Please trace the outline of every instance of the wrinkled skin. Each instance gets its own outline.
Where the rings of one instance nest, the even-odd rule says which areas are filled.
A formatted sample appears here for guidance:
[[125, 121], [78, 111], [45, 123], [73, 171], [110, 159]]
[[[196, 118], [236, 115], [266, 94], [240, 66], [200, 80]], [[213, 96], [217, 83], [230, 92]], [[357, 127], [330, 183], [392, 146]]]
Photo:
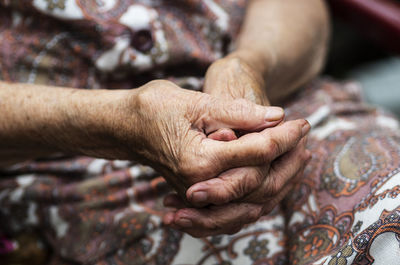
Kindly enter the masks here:
[[[0, 82], [0, 99], [4, 111], [0, 118], [0, 166], [7, 166], [17, 162], [60, 152], [112, 159], [136, 159], [157, 168], [177, 190], [181, 197], [171, 195], [165, 199], [165, 204], [178, 209], [165, 215], [163, 222], [198, 237], [214, 234], [237, 232], [244, 224], [252, 222], [275, 206], [289, 190], [301, 173], [309, 154], [305, 149], [305, 138], [310, 126], [303, 120], [282, 122], [282, 112], [269, 119], [264, 119], [268, 109], [249, 102], [268, 105], [268, 98], [273, 102], [280, 101], [316, 75], [323, 65], [329, 33], [328, 15], [323, 0], [251, 0], [248, 5], [244, 22], [235, 49], [244, 57], [229, 56], [214, 63], [207, 73], [205, 88], [207, 94], [185, 91], [166, 81], [156, 81], [148, 83], [136, 91], [81, 90], [27, 85], [23, 84], [13, 85]], [[204, 208], [185, 208], [182, 197], [195, 206]]]
[[[163, 173], [167, 180], [184, 198], [188, 187], [198, 182], [214, 178], [224, 172], [238, 166], [250, 166], [263, 163], [271, 157], [270, 146], [274, 143], [267, 137], [270, 133], [266, 128], [277, 125], [283, 118], [282, 108], [261, 106], [244, 99], [219, 99], [213, 96], [203, 93], [184, 90], [167, 81], [153, 81], [140, 88], [132, 98], [130, 104], [134, 113], [126, 113], [126, 121], [130, 115], [135, 118], [135, 124], [139, 124], [133, 138], [128, 129], [133, 126], [127, 123], [128, 128], [121, 128], [118, 140], [129, 148], [134, 147], [138, 157], [144, 158], [144, 162], [148, 163]], [[221, 128], [235, 129], [256, 132], [233, 141], [222, 141], [206, 137]], [[296, 121], [287, 124], [300, 131], [304, 121]], [[294, 135], [295, 141], [299, 141], [300, 135]]]
[[[166, 197], [164, 202], [166, 206], [177, 208], [175, 212], [168, 213], [164, 218], [165, 223], [190, 234], [196, 237], [201, 237], [218, 234], [230, 234], [238, 232], [244, 225], [254, 222], [264, 215], [269, 213], [284, 197], [291, 189], [303, 172], [305, 166], [310, 158], [310, 152], [305, 149], [306, 141], [306, 135], [310, 127], [305, 121], [289, 121], [273, 128], [266, 129], [256, 136], [262, 135], [271, 143], [263, 150], [268, 153], [264, 161], [251, 166], [247, 165], [243, 167], [237, 164], [235, 168], [224, 171], [218, 177], [195, 184], [189, 188], [186, 194], [188, 201], [199, 208], [187, 208], [180, 197], [172, 194]], [[263, 105], [270, 105], [263, 89], [264, 83], [262, 77], [243, 60], [236, 58], [224, 58], [211, 65], [206, 75], [204, 92], [220, 98], [230, 100], [245, 99]], [[250, 138], [252, 142], [256, 138], [252, 132], [237, 138], [235, 131], [225, 127], [208, 135], [209, 139], [233, 142]], [[292, 125], [298, 122], [297, 127]]]

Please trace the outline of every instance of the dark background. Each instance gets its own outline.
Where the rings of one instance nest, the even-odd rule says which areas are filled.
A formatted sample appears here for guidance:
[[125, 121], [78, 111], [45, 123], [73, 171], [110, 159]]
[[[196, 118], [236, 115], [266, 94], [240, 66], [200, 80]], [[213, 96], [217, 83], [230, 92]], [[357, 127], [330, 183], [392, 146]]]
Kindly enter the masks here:
[[[364, 34], [359, 27], [355, 27], [347, 21], [332, 14], [332, 35], [330, 43], [330, 49], [323, 75], [333, 77], [339, 80], [351, 80], [359, 82], [363, 87], [366, 100], [373, 104], [380, 105], [400, 116], [400, 56], [388, 50], [387, 48], [369, 38], [365, 32], [369, 30], [369, 24], [365, 25]], [[389, 39], [384, 41], [391, 41]]]

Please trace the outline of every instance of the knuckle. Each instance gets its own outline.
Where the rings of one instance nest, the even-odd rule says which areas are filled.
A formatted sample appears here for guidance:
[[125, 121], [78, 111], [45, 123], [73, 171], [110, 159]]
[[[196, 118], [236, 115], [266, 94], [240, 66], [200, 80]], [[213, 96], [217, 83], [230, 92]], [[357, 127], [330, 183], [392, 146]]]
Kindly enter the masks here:
[[241, 170], [235, 173], [237, 174], [233, 175], [225, 176], [220, 177], [223, 182], [224, 187], [225, 201], [226, 202], [239, 198], [246, 194], [249, 188], [249, 186], [253, 184], [254, 183], [250, 183], [249, 176], [249, 172], [246, 171], [248, 170], [242, 170], [238, 169]]
[[227, 188], [228, 192], [226, 195], [225, 199], [226, 201], [224, 202], [228, 202], [235, 199], [239, 199], [244, 193], [245, 188], [243, 183], [237, 182], [235, 183], [229, 182], [229, 184], [227, 184]]
[[140, 87], [140, 88], [136, 90], [137, 92], [135, 98], [134, 96], [135, 103], [136, 103], [138, 107], [144, 106], [148, 106], [150, 104], [154, 104], [154, 102], [158, 100], [162, 95], [158, 92], [161, 88], [164, 92], [168, 89], [174, 89], [178, 87], [175, 84], [170, 81], [164, 80], [153, 80]]
[[151, 102], [151, 98], [154, 93], [154, 87], [146, 85], [138, 89], [137, 92], [135, 99], [138, 106], [146, 106], [146, 105], [150, 100]]
[[265, 185], [265, 190], [264, 188], [265, 192], [266, 190], [265, 197], [271, 197], [278, 195], [281, 190], [285, 184], [283, 180], [283, 175], [282, 177], [279, 173], [269, 179], [269, 180]]
[[222, 205], [229, 202], [230, 201], [235, 198], [238, 198], [237, 192], [236, 192], [235, 188], [232, 187], [232, 185], [224, 185], [224, 190], [219, 192], [217, 197], [215, 200], [214, 204], [217, 205]]
[[196, 159], [192, 156], [188, 156], [190, 157], [180, 158], [180, 159], [179, 163], [178, 161], [178, 166], [177, 173], [181, 175], [196, 177], [205, 176], [209, 175], [210, 169], [212, 165], [208, 159]]
[[274, 196], [278, 195], [282, 188], [283, 188], [284, 184], [284, 182], [280, 179], [276, 179], [272, 181], [271, 192], [269, 193], [273, 196]]
[[235, 182], [235, 191], [234, 195], [235, 195], [234, 199], [240, 198], [253, 191], [259, 187], [263, 182], [264, 175], [263, 174], [262, 170], [258, 168], [249, 168], [245, 170], [244, 170], [243, 174], [240, 178], [240, 181]]
[[253, 149], [255, 150], [248, 150], [246, 153], [247, 155], [252, 157], [254, 158], [256, 163], [259, 164], [265, 164], [269, 162], [269, 160], [270, 154], [269, 156], [270, 151], [268, 150], [266, 146], [259, 146], [255, 148]]
[[280, 143], [273, 137], [268, 137], [266, 141], [266, 161], [271, 161], [274, 155], [280, 153], [281, 151]]
[[252, 172], [254, 175], [253, 180], [254, 178], [254, 187], [256, 187], [260, 186], [263, 182], [266, 176], [265, 168], [263, 167], [256, 167], [254, 171]]

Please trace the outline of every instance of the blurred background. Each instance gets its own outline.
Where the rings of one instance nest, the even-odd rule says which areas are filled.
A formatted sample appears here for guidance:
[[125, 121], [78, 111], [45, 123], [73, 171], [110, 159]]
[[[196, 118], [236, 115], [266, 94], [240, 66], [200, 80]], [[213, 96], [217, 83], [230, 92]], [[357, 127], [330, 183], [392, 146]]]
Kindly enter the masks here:
[[361, 83], [364, 90], [366, 100], [373, 104], [381, 105], [396, 114], [400, 117], [400, 0], [330, 0], [329, 3], [332, 15], [332, 36], [327, 63], [323, 75], [331, 76], [340, 80], [355, 80]]

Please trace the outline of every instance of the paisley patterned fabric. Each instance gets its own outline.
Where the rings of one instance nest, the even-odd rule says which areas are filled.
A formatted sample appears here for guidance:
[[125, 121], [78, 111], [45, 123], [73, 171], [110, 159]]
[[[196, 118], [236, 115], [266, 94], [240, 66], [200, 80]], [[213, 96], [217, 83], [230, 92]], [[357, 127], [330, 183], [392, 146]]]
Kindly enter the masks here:
[[[399, 123], [391, 114], [366, 104], [362, 99], [359, 86], [354, 83], [339, 83], [324, 78], [309, 85], [286, 103], [287, 119], [307, 118], [312, 125], [308, 147], [314, 153], [302, 180], [284, 201], [269, 214], [234, 235], [223, 235], [197, 239], [162, 225], [161, 216], [166, 210], [162, 205], [163, 198], [171, 189], [156, 171], [132, 161], [111, 161], [86, 157], [69, 157], [62, 155], [21, 163], [0, 171], [0, 260], [14, 265], [17, 256], [32, 264], [71, 265], [76, 264], [293, 264], [398, 264], [400, 259], [400, 142]], [[210, 63], [228, 52], [238, 31], [245, 9], [246, 1], [216, 0], [165, 1], [161, 0], [50, 0], [18, 1], [0, 0], [0, 79], [9, 81], [47, 84], [80, 88], [132, 88], [154, 78], [168, 78], [186, 88], [200, 90], [205, 69]]]
[[209, 64], [229, 51], [231, 40], [237, 35], [245, 9], [246, 0], [192, 0], [188, 1], [132, 0], [31, 0], [18, 1], [0, 0], [0, 38], [5, 41], [0, 42], [1, 76], [2, 80], [49, 84], [81, 88], [131, 88], [153, 79], [171, 76], [176, 78], [201, 75]]

